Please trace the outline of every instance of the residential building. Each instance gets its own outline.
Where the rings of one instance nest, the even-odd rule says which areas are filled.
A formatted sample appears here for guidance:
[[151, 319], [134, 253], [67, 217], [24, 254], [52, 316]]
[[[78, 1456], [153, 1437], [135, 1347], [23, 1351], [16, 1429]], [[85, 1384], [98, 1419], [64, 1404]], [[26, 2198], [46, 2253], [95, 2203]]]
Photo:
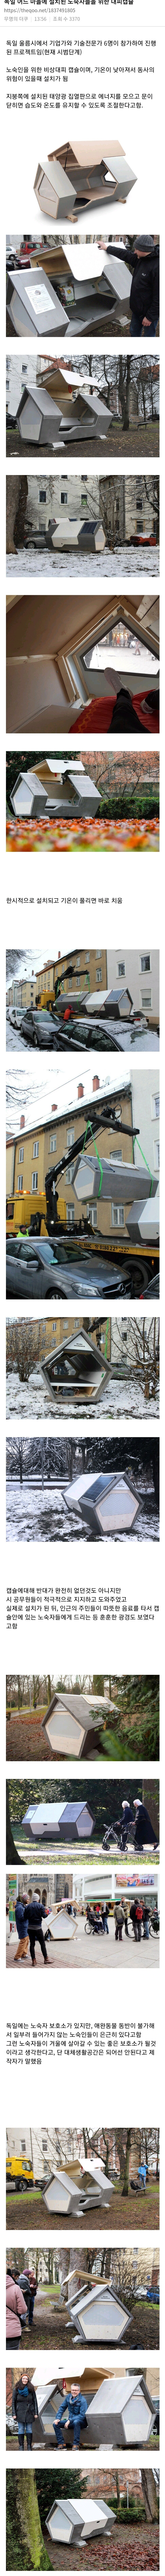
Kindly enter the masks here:
[[159, 1180], [160, 1129], [159, 1124], [160, 1099], [159, 1090], [159, 1081], [156, 1075], [154, 1081], [154, 1073], [148, 1073], [146, 1087], [144, 1087], [144, 1077], [141, 1069], [137, 1070], [134, 1063], [131, 1073], [132, 1105], [132, 1113], [133, 1123], [139, 1130], [134, 1148], [134, 1156], [136, 1167], [141, 1160], [142, 1175], [144, 1180], [144, 1165], [146, 1164], [152, 1174], [157, 1173], [157, 1179]]
[[58, 951], [58, 958], [55, 962], [48, 959], [43, 969], [38, 971], [36, 975], [36, 993], [43, 993], [45, 988], [52, 991], [54, 987], [54, 978], [59, 972], [61, 984], [61, 989], [67, 992], [74, 991], [76, 998], [79, 991], [83, 990], [95, 994], [100, 989], [104, 993], [107, 989], [107, 954], [106, 947], [101, 946], [92, 951], [87, 947], [81, 947], [77, 952], [71, 949], [69, 953], [65, 951], [63, 956]]
[[32, 530], [48, 532], [49, 524], [55, 517], [59, 517], [63, 507], [68, 510], [68, 515], [78, 517], [82, 511], [84, 518], [94, 516], [99, 517], [99, 485], [97, 475], [90, 472], [90, 482], [88, 475], [83, 471], [75, 475], [74, 469], [69, 473], [65, 466], [61, 466], [58, 474], [48, 475], [46, 465], [46, 459], [44, 459], [43, 471], [41, 466], [40, 476], [35, 477], [28, 475], [28, 494], [25, 526], [27, 535], [29, 523]]
[[[20, 1115], [20, 1131], [12, 1140], [7, 1138], [6, 1157], [6, 1181], [7, 1195], [12, 1192], [21, 1195], [27, 1191], [35, 1195], [44, 1189], [46, 1175], [68, 1150], [68, 1157], [65, 1173], [59, 1187], [65, 1200], [67, 1226], [71, 1226], [85, 1214], [80, 1200], [78, 1208], [73, 1183], [72, 1156], [73, 1145], [78, 1153], [79, 1134], [85, 1136], [88, 1119], [91, 1115], [92, 1099], [84, 1104], [84, 1088], [81, 1079], [78, 1088], [78, 1102], [72, 1112], [63, 1118], [59, 1118], [56, 1103], [52, 1104], [52, 1113], [48, 1121], [42, 1123], [34, 1121], [29, 1130], [25, 1129], [24, 1115]], [[113, 1163], [117, 1161], [119, 1171], [123, 1161], [132, 1164], [133, 1156], [132, 1084], [128, 1082], [115, 1092], [115, 1114], [119, 1112], [119, 1126], [115, 1135], [108, 1135], [108, 1152]], [[124, 1234], [128, 1210], [119, 1199], [119, 1205], [108, 1202], [108, 1229], [119, 1224]], [[101, 1201], [101, 1211], [98, 1203], [95, 1199], [89, 1210], [95, 1230], [101, 1224], [102, 1235], [107, 1235], [107, 1202]], [[104, 1102], [102, 1123], [99, 1129], [99, 1155], [107, 1156], [107, 1129], [104, 1124]], [[100, 1088], [99, 1077], [97, 1073], [93, 1077], [92, 1095], [96, 1104], [96, 1098]]]
[[21, 348], [17, 347], [16, 352], [7, 351], [6, 362], [6, 416], [14, 419], [16, 416], [18, 405], [25, 387], [28, 388], [29, 384], [36, 385], [37, 359], [32, 353], [26, 358], [25, 353], [21, 354]]
[[138, 950], [126, 948], [123, 944], [116, 946], [116, 951], [107, 950], [107, 986], [119, 985], [122, 993], [122, 983], [128, 987], [132, 999], [134, 1010], [155, 1017], [159, 1012], [159, 949], [154, 949], [149, 945]]

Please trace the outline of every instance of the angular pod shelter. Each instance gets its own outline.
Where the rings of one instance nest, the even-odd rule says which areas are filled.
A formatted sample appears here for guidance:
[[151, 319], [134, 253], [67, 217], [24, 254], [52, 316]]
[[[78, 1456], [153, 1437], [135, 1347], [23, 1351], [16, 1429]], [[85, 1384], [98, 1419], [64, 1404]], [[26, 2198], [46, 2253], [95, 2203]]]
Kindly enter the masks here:
[[101, 2500], [95, 2501], [92, 2497], [75, 2503], [72, 2499], [55, 2501], [46, 2519], [45, 2527], [51, 2540], [68, 2546], [73, 2539], [77, 2546], [81, 2547], [93, 2537], [100, 2537], [109, 2532], [110, 2527], [116, 2520], [115, 2512]]
[[35, 1807], [29, 1806], [23, 1819], [23, 1825], [24, 1831], [30, 1841], [36, 1840], [47, 1842], [80, 1841], [90, 1839], [92, 1835], [94, 1824], [94, 1820], [91, 1810], [85, 1802], [69, 1801], [64, 1800], [63, 1802], [44, 1803]]
[[94, 1698], [88, 1699], [84, 1695], [73, 1693], [59, 1694], [55, 1690], [43, 1723], [43, 1731], [50, 1744], [53, 1752], [67, 1758], [80, 1758], [89, 1732], [95, 1734], [96, 1727], [101, 1724], [103, 1716], [103, 1702], [98, 1698], [95, 1702]]
[[59, 311], [61, 309], [61, 328], [63, 327], [63, 314], [54, 290], [44, 270], [40, 267], [39, 276], [27, 267], [27, 271], [24, 269], [9, 271], [7, 279], [7, 316], [10, 315], [15, 333], [22, 337], [26, 336], [35, 337], [55, 333], [59, 318]]
[[103, 1361], [96, 1347], [91, 1343], [90, 1336], [84, 1329], [69, 1338], [55, 1351], [54, 1344], [42, 1362], [42, 1372], [51, 1385], [55, 1384], [58, 1391], [60, 1391], [61, 1385], [66, 1393], [73, 1388], [73, 1394], [76, 1388], [78, 1400], [84, 1401], [84, 1397], [91, 1398], [93, 1394], [97, 1396], [106, 1376], [109, 1377], [109, 1364]]
[[[70, 244], [68, 253], [63, 245], [53, 251], [51, 241], [47, 247], [43, 239], [43, 259], [42, 249], [32, 250], [28, 270], [15, 268], [7, 270], [7, 314], [11, 315], [13, 332], [21, 336], [27, 336], [36, 337], [62, 334], [69, 339], [76, 335], [81, 337], [83, 331], [103, 320], [119, 302], [126, 310], [130, 297], [130, 284], [132, 271], [115, 246], [115, 252], [91, 243], [75, 243], [74, 248]], [[41, 393], [40, 408], [42, 420], [42, 397]], [[28, 435], [32, 424], [29, 418]], [[45, 429], [41, 435], [45, 440]]]
[[155, 1196], [157, 1188], [157, 1178], [146, 1172], [145, 1167], [144, 1182], [141, 1167], [131, 1163], [127, 1165], [122, 1161], [119, 1167], [112, 1155], [109, 1159], [104, 1157], [101, 1163], [96, 1154], [83, 1154], [74, 1166], [74, 1185], [75, 1195], [78, 1200], [85, 1201], [89, 1199], [111, 1201], [118, 1206], [121, 1191], [121, 1203], [129, 1204], [141, 1202], [144, 1189], [145, 1201], [149, 1198]]
[[90, 1476], [88, 1480], [85, 1475], [73, 1481], [72, 1485], [65, 1488], [65, 1499], [69, 1510], [73, 1504], [86, 1520], [104, 1536], [108, 1534], [113, 1536], [116, 1532], [129, 1533], [139, 1509], [139, 1499], [133, 1479], [122, 1473], [116, 1474]]
[[51, 377], [40, 379], [40, 389], [32, 386], [24, 387], [17, 410], [16, 417], [23, 443], [31, 439], [41, 448], [47, 445], [50, 453], [51, 446], [56, 451], [59, 443], [60, 449], [71, 441], [72, 447], [79, 440], [80, 446], [87, 436], [93, 438], [93, 430], [98, 428], [99, 435], [103, 440], [109, 433], [109, 416], [105, 403], [94, 393], [88, 398], [85, 392], [77, 391], [74, 399], [73, 390], [66, 389], [62, 372], [58, 371], [58, 381], [55, 369]]
[[84, 2162], [73, 2161], [63, 2168], [55, 2168], [47, 2183], [43, 2185], [43, 2195], [47, 2208], [57, 2216], [63, 2213], [67, 2215], [76, 2216], [98, 2206], [108, 2207], [114, 2186], [110, 2178], [106, 2177], [100, 2161], [95, 2159], [91, 2161], [87, 2158]]
[[125, 201], [134, 183], [135, 174], [131, 171], [121, 145], [116, 138], [109, 147], [106, 155], [105, 143], [96, 154], [95, 149], [91, 150], [91, 144], [74, 152], [69, 142], [38, 165], [34, 186], [34, 190], [41, 213], [54, 222], [77, 220], [82, 209], [88, 208], [91, 213], [93, 208], [105, 206], [115, 198], [115, 202]]
[[83, 518], [69, 515], [69, 511], [62, 508], [59, 519], [50, 521], [49, 529], [45, 532], [39, 531], [33, 535], [33, 543], [38, 551], [44, 550], [56, 552], [76, 549], [80, 554], [86, 552], [103, 553], [106, 542], [105, 533], [100, 519], [90, 519], [89, 515]]
[[88, 2290], [84, 2290], [78, 2295], [74, 2295], [73, 2299], [69, 2298], [68, 2302], [71, 2319], [77, 2325], [79, 2338], [83, 2344], [94, 2344], [117, 2345], [121, 2343], [129, 2317], [128, 2311], [108, 2282], [102, 2282]]
[[46, 758], [42, 763], [37, 762], [34, 770], [19, 772], [11, 796], [11, 803], [15, 817], [26, 819], [43, 818], [53, 821], [59, 814], [68, 819], [75, 814], [93, 817], [100, 807], [100, 793], [91, 778], [83, 769], [83, 764], [77, 760], [60, 764], [58, 773], [55, 768], [53, 779], [53, 762]]
[[87, 2425], [85, 2429], [88, 2447], [101, 2447], [104, 2443], [112, 2449], [147, 2445], [154, 2425], [157, 2408], [157, 2402], [153, 2400], [142, 2373], [131, 2373], [126, 2372], [124, 2376], [104, 2379], [91, 2399], [87, 2400]]

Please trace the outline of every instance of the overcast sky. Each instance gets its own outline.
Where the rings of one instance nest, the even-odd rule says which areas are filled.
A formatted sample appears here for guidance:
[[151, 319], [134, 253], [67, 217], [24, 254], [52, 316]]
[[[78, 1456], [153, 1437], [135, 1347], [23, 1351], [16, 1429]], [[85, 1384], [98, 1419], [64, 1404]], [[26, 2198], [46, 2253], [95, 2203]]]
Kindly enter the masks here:
[[[51, 1063], [51, 1070], [44, 1073], [43, 1059], [41, 1068], [32, 1072], [29, 1064], [24, 1074], [21, 1066], [7, 1075], [6, 1094], [7, 1134], [16, 1134], [20, 1126], [20, 1117], [24, 1113], [26, 1129], [38, 1120], [38, 1124], [42, 1126], [44, 1118], [49, 1120], [56, 1110], [59, 1116], [76, 1107], [78, 1102], [78, 1084], [82, 1081], [84, 1089], [84, 1099], [86, 1103], [93, 1100], [93, 1077], [96, 1073], [96, 1057], [91, 1054], [87, 1065], [85, 1053], [71, 1060], [70, 1071], [66, 1075], [65, 1058], [60, 1058], [60, 1073], [58, 1073], [56, 1061]], [[104, 1075], [102, 1068], [102, 1059], [97, 1055], [97, 1070], [100, 1082], [100, 1098], [104, 1101], [105, 1093], [113, 1097], [114, 1092], [124, 1090], [126, 1081], [132, 1080], [129, 1064], [114, 1068], [113, 1075], [109, 1068], [109, 1057], [104, 1058]]]

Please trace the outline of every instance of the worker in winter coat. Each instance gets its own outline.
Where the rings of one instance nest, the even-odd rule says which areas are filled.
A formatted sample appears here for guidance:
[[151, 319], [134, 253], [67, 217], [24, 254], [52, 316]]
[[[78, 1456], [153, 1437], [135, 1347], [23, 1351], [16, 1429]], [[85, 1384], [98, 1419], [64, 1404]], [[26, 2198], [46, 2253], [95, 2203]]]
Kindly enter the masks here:
[[31, 2326], [33, 2319], [34, 2305], [37, 2289], [36, 2279], [34, 2271], [28, 2267], [23, 2268], [19, 2277], [20, 2286], [27, 2304], [28, 2326]]
[[87, 2406], [85, 2398], [81, 2392], [79, 2382], [71, 2383], [71, 2390], [69, 2395], [66, 2393], [61, 2402], [54, 2424], [57, 2446], [63, 2448], [63, 2419], [69, 2418], [69, 2423], [73, 2432], [73, 2451], [79, 2448], [81, 2426], [87, 2419]]
[[14, 2280], [14, 2275], [7, 2268], [6, 2283], [6, 2343], [12, 2345], [12, 2349], [18, 2351], [21, 2341], [21, 2326], [23, 2323], [25, 2331], [27, 2320], [27, 2304], [19, 2282]]
[[149, 330], [151, 337], [155, 336], [156, 328], [159, 318], [159, 241], [155, 241], [153, 235], [142, 235], [135, 240], [133, 256], [133, 270], [130, 293], [131, 327], [131, 336], [139, 339], [142, 335], [143, 330]]
[[149, 1843], [157, 1849], [157, 1837], [151, 1822], [148, 1809], [138, 1797], [133, 1802], [135, 1814], [135, 1839], [134, 1848], [140, 1850], [144, 1845]]
[[13, 2390], [12, 2403], [12, 2414], [17, 2424], [19, 2449], [24, 2450], [24, 2439], [26, 2433], [27, 2449], [31, 2451], [32, 2445], [33, 2423], [36, 2416], [38, 2420], [38, 2408], [36, 2394], [31, 2382], [28, 2378], [27, 2372], [25, 2369]]

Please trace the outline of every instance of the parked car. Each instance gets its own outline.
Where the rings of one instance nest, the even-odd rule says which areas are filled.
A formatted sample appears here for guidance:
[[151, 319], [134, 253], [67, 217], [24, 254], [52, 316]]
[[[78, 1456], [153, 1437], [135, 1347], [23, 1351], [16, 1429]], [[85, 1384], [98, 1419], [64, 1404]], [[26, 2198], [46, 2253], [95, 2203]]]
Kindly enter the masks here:
[[59, 1246], [59, 1250], [49, 1239], [22, 1236], [19, 1240], [16, 1236], [7, 1238], [6, 1247], [6, 1296], [18, 1299], [46, 1299], [60, 1295], [67, 1299], [68, 1295], [68, 1275], [70, 1289], [82, 1299], [82, 1278], [83, 1280], [83, 1295], [89, 1295], [90, 1289], [95, 1300], [99, 1294], [106, 1295], [109, 1289], [114, 1293], [122, 1293], [122, 1278], [119, 1286], [118, 1274], [113, 1271], [112, 1278], [110, 1261], [103, 1265], [99, 1256], [92, 1259], [90, 1253], [74, 1260], [67, 1237], [66, 1250]]

